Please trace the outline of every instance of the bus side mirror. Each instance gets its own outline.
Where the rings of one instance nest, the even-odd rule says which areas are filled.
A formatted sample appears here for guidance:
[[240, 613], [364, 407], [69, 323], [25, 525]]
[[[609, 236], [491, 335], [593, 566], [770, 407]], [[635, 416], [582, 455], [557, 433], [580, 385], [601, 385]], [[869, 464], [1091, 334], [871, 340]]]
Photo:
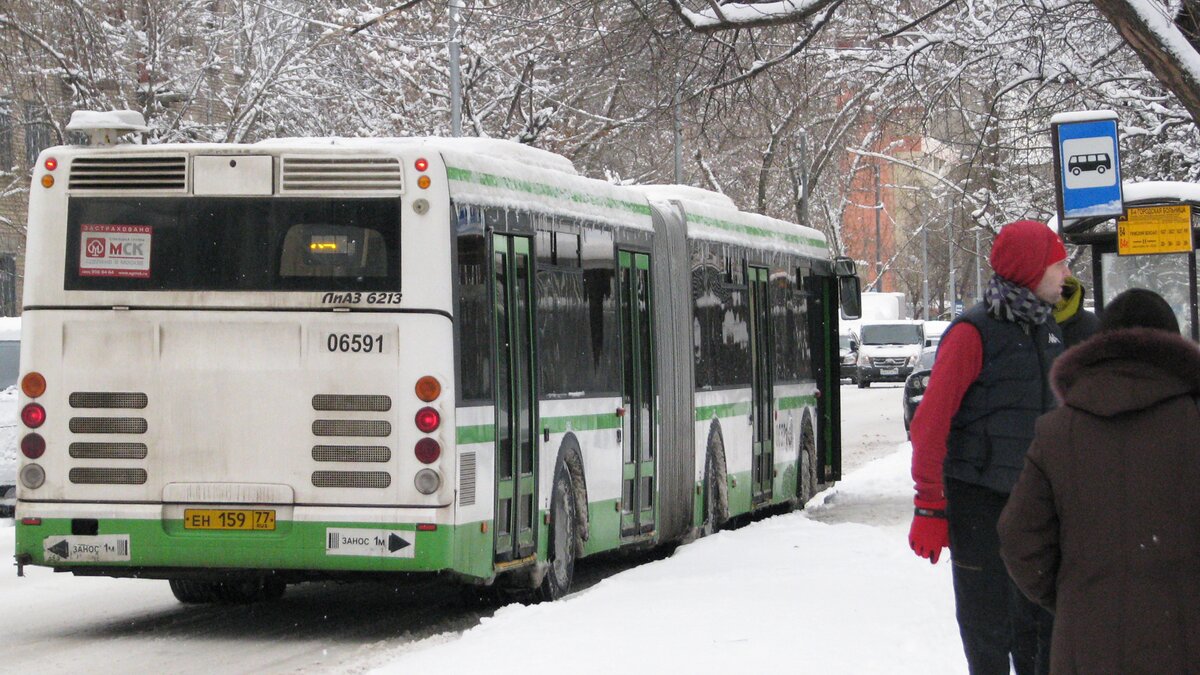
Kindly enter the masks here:
[[834, 271], [838, 278], [841, 309], [843, 316], [848, 319], [857, 319], [861, 317], [861, 283], [856, 274], [854, 261], [846, 257], [838, 257], [834, 262]]

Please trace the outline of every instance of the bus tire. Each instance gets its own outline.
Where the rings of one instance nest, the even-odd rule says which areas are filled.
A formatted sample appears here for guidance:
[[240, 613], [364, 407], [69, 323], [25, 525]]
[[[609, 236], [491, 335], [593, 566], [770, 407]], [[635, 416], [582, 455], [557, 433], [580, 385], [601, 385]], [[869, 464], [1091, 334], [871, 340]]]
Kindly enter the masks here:
[[287, 584], [274, 575], [268, 576], [263, 579], [259, 594], [259, 599], [266, 601], [273, 601], [281, 599], [286, 592]]
[[539, 588], [540, 600], [553, 601], [565, 596], [570, 592], [576, 558], [578, 528], [577, 524], [576, 503], [572, 478], [565, 462], [560, 461], [556, 470], [551, 498], [548, 533], [546, 569]]
[[169, 579], [169, 586], [176, 599], [185, 604], [199, 604], [215, 602], [217, 598], [216, 589], [217, 584], [213, 582], [207, 582], [182, 579]]
[[817, 453], [814, 429], [810, 418], [806, 415], [802, 423], [801, 438], [799, 448], [797, 486], [797, 493], [800, 509], [815, 495], [818, 482], [817, 477]]
[[705, 505], [705, 516], [701, 530], [703, 535], [711, 534], [720, 530], [728, 519], [728, 487], [723, 438], [718, 424], [715, 420], [711, 426], [707, 444], [704, 485]]

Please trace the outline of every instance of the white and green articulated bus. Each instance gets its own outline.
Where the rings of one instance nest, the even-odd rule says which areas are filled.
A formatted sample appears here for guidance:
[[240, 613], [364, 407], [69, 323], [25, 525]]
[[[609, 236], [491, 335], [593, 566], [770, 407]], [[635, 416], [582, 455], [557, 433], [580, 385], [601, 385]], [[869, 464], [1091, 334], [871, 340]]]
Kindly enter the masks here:
[[568, 591], [579, 556], [684, 541], [751, 513], [800, 505], [840, 473], [837, 307], [855, 312], [859, 288], [852, 261], [833, 258], [820, 232], [737, 209], [726, 197], [689, 187], [621, 187], [579, 176], [563, 157], [504, 141], [429, 139], [287, 139], [247, 145], [207, 144], [59, 146], [40, 155], [30, 199], [22, 342], [16, 561], [82, 575], [166, 579], [182, 602], [242, 601], [279, 596], [290, 582], [437, 572], [472, 586], [555, 599]]

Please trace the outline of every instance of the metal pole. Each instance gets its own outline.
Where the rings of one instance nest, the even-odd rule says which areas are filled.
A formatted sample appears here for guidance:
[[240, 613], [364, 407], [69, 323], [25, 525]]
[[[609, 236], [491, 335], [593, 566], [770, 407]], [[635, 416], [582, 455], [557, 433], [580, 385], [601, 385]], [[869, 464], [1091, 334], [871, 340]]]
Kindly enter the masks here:
[[683, 182], [682, 157], [682, 127], [680, 93], [680, 85], [678, 73], [676, 71], [675, 76], [674, 109], [674, 183], [680, 186]]
[[922, 318], [927, 320], [930, 318], [929, 313], [929, 291], [928, 268], [928, 222], [922, 228], [922, 243], [921, 247], [922, 265]]
[[462, 112], [460, 66], [460, 49], [458, 31], [458, 12], [462, 5], [462, 0], [450, 0], [448, 5], [449, 29], [448, 43], [450, 84], [451, 112], [451, 136], [456, 137], [462, 136]]
[[981, 259], [981, 236], [980, 229], [976, 227], [975, 234], [975, 302], [981, 301], [983, 297]]
[[953, 236], [953, 223], [951, 222], [947, 230], [948, 237], [949, 265], [948, 287], [949, 291], [949, 315], [951, 321], [955, 317], [956, 301], [955, 274], [955, 263], [954, 258], [955, 248]]
[[875, 188], [875, 251], [876, 283], [876, 291], [884, 291], [882, 260], [881, 253], [881, 212], [882, 208], [881, 204], [880, 169], [877, 164], [873, 164]]
[[801, 177], [801, 203], [800, 224], [804, 226], [808, 226], [808, 205], [809, 201], [808, 190], [808, 174], [807, 141], [808, 134], [806, 130], [801, 130], [800, 143], [799, 149], [801, 165], [800, 169]]

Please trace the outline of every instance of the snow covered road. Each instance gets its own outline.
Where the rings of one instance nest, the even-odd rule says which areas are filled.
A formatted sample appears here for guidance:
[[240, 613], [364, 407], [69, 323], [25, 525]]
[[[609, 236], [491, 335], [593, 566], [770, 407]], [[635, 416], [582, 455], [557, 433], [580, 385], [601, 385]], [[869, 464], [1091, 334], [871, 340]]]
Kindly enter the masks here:
[[[805, 512], [779, 516], [682, 546], [672, 557], [630, 568], [601, 560], [580, 565], [581, 585], [591, 585], [562, 602], [529, 607], [512, 605], [493, 612], [464, 608], [453, 591], [433, 583], [396, 589], [380, 584], [307, 584], [291, 587], [281, 601], [248, 606], [183, 606], [174, 600], [165, 582], [80, 578], [31, 568], [23, 580], [11, 573], [0, 575], [0, 610], [6, 622], [0, 633], [0, 672], [32, 672], [49, 667], [95, 673], [164, 672], [420, 672], [436, 666], [437, 672], [612, 673], [618, 662], [629, 663], [629, 672], [736, 672], [783, 666], [796, 673], [965, 673], [955, 625], [948, 564], [932, 567], [912, 555], [905, 542], [912, 497], [898, 387], [885, 385], [866, 390], [843, 386], [845, 480], [813, 501]], [[11, 521], [0, 521], [0, 559], [12, 560]]]

